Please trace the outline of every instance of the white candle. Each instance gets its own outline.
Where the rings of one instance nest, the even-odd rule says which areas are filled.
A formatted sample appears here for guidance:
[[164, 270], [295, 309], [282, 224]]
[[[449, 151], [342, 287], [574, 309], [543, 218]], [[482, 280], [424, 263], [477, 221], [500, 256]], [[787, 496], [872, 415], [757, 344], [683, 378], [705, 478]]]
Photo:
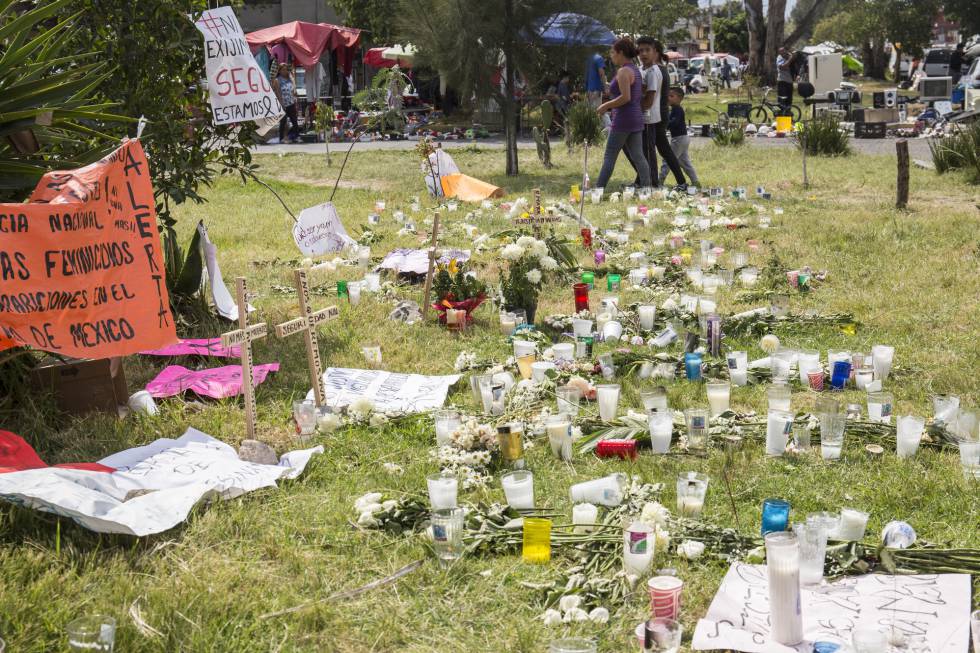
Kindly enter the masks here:
[[770, 638], [775, 642], [788, 646], [794, 646], [802, 641], [803, 633], [800, 588], [800, 559], [799, 544], [795, 535], [787, 532], [768, 533], [765, 540], [766, 544], [770, 610]]
[[924, 419], [911, 416], [903, 416], [897, 419], [896, 451], [897, 456], [901, 458], [911, 457], [915, 454], [920, 443], [922, 431], [924, 426]]
[[624, 473], [615, 473], [608, 476], [572, 485], [570, 489], [570, 497], [573, 502], [586, 502], [611, 507], [619, 506], [623, 500], [627, 478]]
[[458, 480], [454, 477], [448, 476], [437, 475], [428, 477], [428, 491], [432, 510], [449, 509], [457, 507], [457, 502]]
[[673, 427], [673, 423], [671, 414], [658, 412], [651, 415], [648, 419], [648, 423], [653, 453], [658, 454], [663, 454], [668, 452], [671, 443]]
[[698, 300], [698, 311], [699, 315], [707, 315], [716, 312], [717, 306], [717, 302], [706, 297], [700, 297]]
[[639, 522], [634, 522], [624, 532], [624, 569], [626, 573], [640, 576], [647, 572], [653, 560], [655, 549], [655, 538], [653, 529], [647, 525]]
[[706, 385], [707, 397], [711, 412], [711, 416], [715, 417], [720, 415], [730, 409], [730, 390], [731, 388], [729, 383], [709, 383]]
[[571, 424], [569, 420], [563, 415], [558, 415], [546, 425], [546, 429], [553, 454], [559, 459], [565, 461], [570, 461], [572, 458], [572, 447]]
[[356, 282], [348, 283], [348, 292], [349, 300], [352, 305], [357, 305], [361, 298], [361, 288], [360, 283]]
[[791, 431], [793, 420], [792, 414], [781, 410], [770, 410], [768, 413], [768, 418], [766, 444], [766, 454], [773, 456], [782, 456], [788, 443], [788, 438]]
[[650, 269], [650, 276], [654, 279], [663, 279], [665, 275], [666, 270], [666, 266], [652, 266]]
[[506, 336], [510, 336], [516, 328], [516, 318], [510, 314], [501, 314], [500, 323], [502, 334]]
[[840, 524], [837, 533], [837, 539], [848, 541], [858, 541], [863, 539], [865, 532], [869, 515], [866, 513], [853, 509], [847, 508], [842, 508], [840, 515]]
[[445, 411], [444, 414], [436, 414], [434, 422], [436, 437], [436, 443], [441, 446], [451, 443], [452, 439], [452, 434], [459, 428], [461, 421], [458, 415], [455, 411]]
[[598, 508], [594, 504], [588, 503], [580, 503], [573, 505], [572, 520], [575, 527], [575, 532], [580, 533], [588, 533], [593, 531], [598, 519]]
[[358, 259], [360, 267], [365, 268], [369, 267], [370, 264], [371, 252], [370, 248], [366, 247], [361, 247], [358, 252]]
[[570, 361], [574, 360], [574, 344], [570, 343], [560, 343], [553, 346], [553, 350], [555, 361]]
[[693, 517], [699, 517], [703, 509], [704, 500], [699, 497], [686, 495], [679, 498], [678, 503], [678, 510], [682, 516]]
[[640, 305], [638, 308], [638, 316], [641, 329], [648, 331], [652, 330], [654, 328], [654, 324], [656, 313], [656, 306], [652, 305]]
[[615, 419], [617, 413], [620, 390], [619, 384], [608, 384], [597, 386], [597, 399], [599, 406], [600, 417], [604, 422], [609, 422]]
[[872, 347], [872, 360], [876, 378], [883, 381], [888, 379], [894, 356], [894, 347], [883, 345], [876, 345]]
[[609, 312], [604, 312], [599, 314], [596, 318], [596, 322], [597, 332], [601, 334], [606, 324], [612, 320], [612, 316]]
[[733, 385], [739, 386], [743, 386], [747, 384], [747, 353], [743, 351], [733, 351], [728, 354], [727, 360], [729, 371], [730, 380]]
[[533, 477], [531, 472], [523, 471], [518, 471], [503, 476], [501, 480], [507, 502], [512, 507], [516, 509], [534, 509], [533, 486]]

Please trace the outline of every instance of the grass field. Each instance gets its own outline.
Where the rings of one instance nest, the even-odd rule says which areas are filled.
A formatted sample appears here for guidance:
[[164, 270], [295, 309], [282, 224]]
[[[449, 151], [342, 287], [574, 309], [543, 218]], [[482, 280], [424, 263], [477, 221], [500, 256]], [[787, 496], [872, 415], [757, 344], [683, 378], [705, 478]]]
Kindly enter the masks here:
[[[434, 432], [425, 421], [407, 428], [351, 429], [317, 439], [326, 449], [296, 482], [203, 508], [181, 528], [143, 539], [94, 535], [68, 521], [9, 506], [0, 507], [0, 633], [13, 653], [65, 650], [64, 626], [79, 613], [104, 612], [119, 619], [116, 651], [544, 651], [550, 638], [566, 632], [597, 636], [603, 651], [635, 651], [632, 630], [648, 611], [642, 591], [614, 610], [608, 626], [544, 627], [540, 597], [521, 582], [548, 580], [565, 566], [559, 553], [549, 567], [523, 564], [519, 555], [465, 559], [446, 573], [432, 560], [394, 585], [347, 601], [326, 602], [271, 620], [259, 616], [361, 586], [429, 554], [422, 540], [354, 530], [352, 500], [368, 491], [424, 496]], [[877, 342], [895, 345], [897, 363], [914, 371], [889, 384], [896, 397], [896, 414], [931, 416], [930, 394], [958, 393], [966, 407], [980, 403], [980, 349], [977, 345], [980, 288], [977, 189], [956, 178], [913, 169], [911, 211], [894, 211], [894, 158], [860, 156], [810, 161], [812, 189], [802, 189], [799, 156], [793, 148], [723, 150], [710, 145], [693, 153], [696, 167], [706, 185], [766, 185], [784, 211], [769, 230], [712, 231], [708, 236], [730, 251], [748, 238], [759, 238], [788, 265], [829, 270], [828, 281], [808, 295], [793, 295], [792, 311], [851, 312], [863, 324], [853, 337], [831, 327], [780, 336], [789, 346], [867, 351]], [[825, 464], [817, 459], [766, 459], [759, 444], [749, 444], [735, 471], [734, 496], [745, 532], [757, 533], [761, 501], [770, 495], [789, 499], [796, 515], [850, 505], [870, 512], [869, 540], [892, 518], [909, 521], [925, 541], [980, 549], [980, 490], [962, 478], [955, 452], [925, 451], [906, 461], [888, 451], [881, 462], [868, 462], [857, 439], [849, 438], [842, 464]], [[297, 314], [294, 298], [274, 293], [272, 285], [290, 285], [291, 266], [254, 264], [299, 259], [291, 237], [291, 220], [268, 190], [225, 178], [208, 193], [208, 204], [180, 206], [180, 231], [186, 243], [198, 219], [204, 219], [216, 244], [226, 280], [248, 276], [259, 318], [273, 325]], [[154, 419], [57, 416], [47, 399], [0, 417], [0, 425], [24, 436], [48, 463], [90, 460], [161, 437], [178, 437], [189, 425], [235, 445], [244, 437], [243, 412], [236, 401], [209, 402], [203, 410], [191, 410], [181, 400], [166, 400]], [[386, 370], [450, 374], [458, 352], [470, 350], [502, 360], [508, 351], [490, 306], [481, 308], [472, 334], [457, 339], [434, 324], [407, 326], [385, 319], [392, 306], [367, 297], [358, 307], [341, 304], [341, 317], [322, 329], [321, 350], [328, 365], [362, 367], [360, 344], [381, 343]], [[399, 236], [390, 212], [418, 194], [429, 208], [414, 152], [354, 153], [335, 201], [350, 232], [357, 234], [376, 198], [389, 202], [374, 256], [396, 247], [419, 246], [424, 237]], [[691, 469], [719, 478], [723, 455], [651, 457], [629, 463], [578, 456], [572, 464], [560, 463], [540, 444], [528, 452], [539, 504], [569, 515], [568, 484], [621, 470], [667, 485], [661, 500], [672, 507], [675, 474]], [[292, 448], [291, 402], [309, 390], [302, 340], [269, 338], [256, 345], [255, 362], [281, 361], [283, 369], [258, 389], [259, 436], [282, 452]], [[555, 146], [556, 169], [546, 170], [524, 151], [520, 178], [503, 176], [503, 152], [468, 149], [452, 153], [461, 169], [505, 187], [511, 199], [540, 186], [546, 197], [562, 195], [580, 178], [580, 157]], [[317, 156], [260, 157], [261, 173], [294, 211], [326, 200], [336, 171]], [[659, 557], [655, 566], [675, 566], [686, 581], [682, 621], [689, 632], [704, 613], [728, 565], [718, 561]], [[571, 289], [563, 282], [548, 286], [537, 313], [572, 312]], [[679, 380], [668, 388], [672, 408], [706, 404], [703, 387]], [[162, 361], [132, 356], [126, 366], [131, 388], [140, 387], [162, 368]], [[733, 526], [731, 509], [718, 483], [709, 489], [706, 520]], [[764, 387], [733, 389], [733, 408], [765, 410]], [[496, 481], [488, 490], [463, 493], [464, 502], [504, 499]], [[625, 380], [622, 407], [639, 407], [640, 382]], [[450, 395], [450, 403], [475, 410], [466, 380]], [[133, 603], [160, 636], [143, 635], [128, 614]], [[496, 281], [496, 260], [484, 255], [476, 261], [484, 280]], [[723, 313], [753, 308], [722, 292], [719, 308]], [[316, 273], [315, 286], [360, 274], [344, 268], [334, 274]], [[505, 215], [476, 222], [483, 233], [507, 227]], [[815, 395], [798, 390], [793, 397], [794, 410], [808, 410]], [[585, 207], [596, 224], [609, 223], [605, 205]], [[755, 338], [726, 344], [762, 356]], [[468, 245], [460, 231], [450, 229], [444, 245]], [[634, 240], [670, 230], [662, 222], [636, 234]], [[406, 473], [393, 477], [380, 463], [398, 462]], [[210, 325], [191, 335], [216, 335], [228, 325]], [[443, 216], [449, 224], [464, 221], [461, 212]], [[626, 164], [619, 165], [616, 182], [626, 182]], [[317, 295], [317, 308], [335, 300]], [[403, 292], [418, 299], [418, 287]]]

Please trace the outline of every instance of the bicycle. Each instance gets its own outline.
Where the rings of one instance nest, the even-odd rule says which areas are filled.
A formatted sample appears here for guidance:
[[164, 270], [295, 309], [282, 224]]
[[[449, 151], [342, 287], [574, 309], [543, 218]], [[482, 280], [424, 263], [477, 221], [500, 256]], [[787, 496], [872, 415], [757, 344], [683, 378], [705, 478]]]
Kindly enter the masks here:
[[787, 110], [794, 123], [799, 122], [802, 117], [802, 113], [799, 107], [791, 104], [788, 108], [768, 101], [768, 96], [772, 89], [770, 86], [763, 89], [764, 94], [760, 105], [755, 106], [750, 109], [748, 118], [751, 123], [756, 124], [768, 124], [772, 122], [775, 116], [787, 115]]

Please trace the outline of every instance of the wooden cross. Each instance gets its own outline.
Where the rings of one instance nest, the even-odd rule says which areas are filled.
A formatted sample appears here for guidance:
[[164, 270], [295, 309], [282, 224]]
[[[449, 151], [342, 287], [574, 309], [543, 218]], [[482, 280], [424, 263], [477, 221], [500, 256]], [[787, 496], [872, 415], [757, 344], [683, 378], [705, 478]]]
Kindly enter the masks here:
[[541, 192], [539, 188], [533, 188], [533, 194], [534, 202], [531, 215], [533, 231], [536, 238], [540, 238], [541, 232], [541, 226], [540, 222], [541, 216]]
[[422, 312], [423, 320], [425, 320], [429, 306], [429, 301], [436, 257], [436, 247], [437, 243], [440, 217], [439, 213], [435, 212], [434, 216], [433, 227], [428, 256], [428, 269], [424, 288], [424, 292], [422, 304]]
[[254, 392], [254, 379], [252, 365], [252, 353], [251, 348], [254, 341], [264, 338], [267, 334], [267, 325], [263, 323], [248, 325], [247, 283], [244, 277], [238, 277], [236, 281], [237, 285], [237, 298], [239, 310], [239, 329], [221, 335], [221, 343], [223, 347], [230, 347], [234, 345], [241, 345], [242, 386], [245, 399], [246, 421], [247, 434], [249, 439], [255, 439], [255, 423], [257, 410]]
[[315, 312], [311, 311], [309, 303], [309, 288], [306, 269], [296, 269], [295, 274], [295, 283], [299, 300], [299, 305], [301, 316], [276, 326], [276, 335], [280, 338], [284, 338], [294, 334], [303, 332], [305, 339], [310, 376], [317, 406], [322, 406], [325, 402], [321, 362], [316, 331], [317, 326], [329, 320], [339, 317], [340, 312], [338, 306], [331, 306]]

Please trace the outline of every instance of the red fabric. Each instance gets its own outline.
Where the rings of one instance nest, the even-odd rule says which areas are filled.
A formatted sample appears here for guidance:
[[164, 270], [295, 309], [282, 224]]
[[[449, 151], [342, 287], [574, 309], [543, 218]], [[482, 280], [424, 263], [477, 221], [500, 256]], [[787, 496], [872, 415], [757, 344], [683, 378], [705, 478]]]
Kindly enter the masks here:
[[382, 54], [386, 48], [384, 46], [379, 48], [370, 48], [365, 54], [363, 60], [366, 65], [376, 68], [388, 68], [393, 67], [397, 63], [396, 61], [383, 58]]
[[[0, 473], [6, 473], [48, 467], [29, 444], [19, 436], [9, 431], [0, 430]], [[96, 463], [75, 463], [58, 465], [54, 467], [114, 473], [115, 469]]]
[[315, 24], [301, 21], [287, 23], [246, 34], [246, 39], [253, 53], [258, 51], [261, 47], [285, 43], [299, 67], [313, 66], [318, 63], [324, 52], [335, 51], [338, 62], [346, 74], [350, 74], [354, 52], [359, 46], [361, 30], [324, 23]]

